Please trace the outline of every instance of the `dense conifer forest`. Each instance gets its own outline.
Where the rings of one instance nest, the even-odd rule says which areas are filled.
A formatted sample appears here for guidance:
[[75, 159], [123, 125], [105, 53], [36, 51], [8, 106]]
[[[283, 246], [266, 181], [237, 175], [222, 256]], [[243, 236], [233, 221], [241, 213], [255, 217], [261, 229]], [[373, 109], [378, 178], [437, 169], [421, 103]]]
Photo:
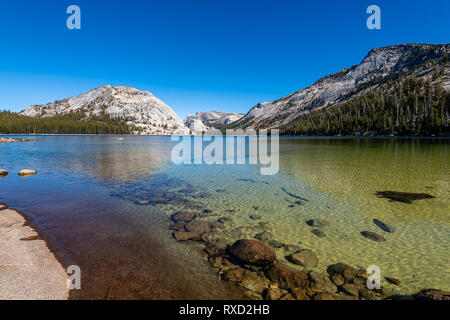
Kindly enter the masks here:
[[[345, 135], [381, 135], [414, 136], [449, 135], [450, 103], [450, 92], [446, 91], [438, 80], [433, 83], [412, 77], [404, 78], [400, 77], [394, 80], [390, 80], [378, 87], [338, 105], [327, 109], [317, 110], [302, 116], [296, 120], [281, 127], [280, 134], [287, 135], [315, 135], [322, 136]], [[434, 74], [434, 78], [441, 78], [442, 74]]]
[[87, 119], [84, 113], [80, 112], [76, 112], [68, 114], [51, 117], [41, 118], [32, 118], [8, 111], [0, 111], [0, 133], [3, 134], [129, 134], [132, 130], [126, 123], [125, 119], [118, 119], [112, 118], [106, 114], [102, 114], [98, 116], [91, 116]]

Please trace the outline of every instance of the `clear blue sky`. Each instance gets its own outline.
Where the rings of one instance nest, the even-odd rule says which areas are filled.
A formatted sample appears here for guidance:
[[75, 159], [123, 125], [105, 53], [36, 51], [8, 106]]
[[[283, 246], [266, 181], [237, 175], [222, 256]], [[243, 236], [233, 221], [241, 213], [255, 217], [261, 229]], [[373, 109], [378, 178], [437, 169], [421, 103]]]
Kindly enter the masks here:
[[[29, 105], [45, 103], [79, 94], [104, 84], [127, 85], [150, 91], [167, 103], [183, 118], [190, 113], [215, 109], [245, 113], [258, 102], [273, 100], [308, 86], [320, 77], [360, 62], [371, 48], [408, 42], [435, 43], [450, 42], [450, 1], [378, 0], [331, 1], [237, 0], [130, 0], [124, 1], [88, 0], [28, 0], [0, 0], [0, 108], [18, 111]], [[366, 8], [373, 3], [381, 7], [382, 14], [382, 30], [368, 30], [366, 26]], [[80, 5], [82, 15], [81, 30], [67, 30], [66, 25], [66, 8], [72, 4]]]

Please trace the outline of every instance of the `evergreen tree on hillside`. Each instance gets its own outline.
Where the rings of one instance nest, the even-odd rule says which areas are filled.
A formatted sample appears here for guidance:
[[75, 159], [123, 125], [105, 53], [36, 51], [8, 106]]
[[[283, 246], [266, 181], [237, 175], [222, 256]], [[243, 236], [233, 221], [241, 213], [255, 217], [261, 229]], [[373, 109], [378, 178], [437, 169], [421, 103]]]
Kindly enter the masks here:
[[446, 91], [438, 81], [434, 85], [414, 77], [406, 78], [399, 77], [398, 79], [388, 81], [377, 88], [355, 97], [338, 106], [311, 112], [280, 128], [280, 133], [287, 135], [390, 135], [411, 136], [450, 135], [449, 123], [450, 107], [450, 92]]
[[135, 128], [130, 128], [126, 123], [126, 119], [112, 118], [104, 112], [97, 116], [93, 115], [87, 117], [83, 112], [77, 112], [45, 118], [32, 118], [8, 111], [0, 111], [0, 133], [3, 134], [129, 134]]

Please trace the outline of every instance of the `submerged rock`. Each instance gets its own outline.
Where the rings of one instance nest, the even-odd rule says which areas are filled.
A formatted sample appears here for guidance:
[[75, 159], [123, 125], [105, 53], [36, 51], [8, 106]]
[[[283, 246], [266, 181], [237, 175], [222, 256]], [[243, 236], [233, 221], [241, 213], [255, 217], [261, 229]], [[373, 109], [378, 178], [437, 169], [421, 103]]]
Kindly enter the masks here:
[[303, 288], [294, 288], [290, 290], [290, 293], [295, 300], [311, 300]]
[[308, 281], [308, 276], [306, 272], [300, 271], [300, 272], [292, 270], [279, 264], [275, 264], [268, 268], [264, 271], [269, 280], [278, 285], [280, 288], [285, 289], [298, 288], [296, 287], [306, 288]]
[[430, 199], [435, 198], [435, 197], [429, 194], [423, 193], [411, 193], [392, 191], [377, 191], [376, 193], [377, 197], [390, 199], [392, 201], [396, 201], [410, 204], [412, 201], [426, 199]]
[[376, 291], [368, 289], [367, 287], [362, 287], [359, 289], [359, 293], [360, 297], [366, 300], [375, 300], [379, 298], [379, 294]]
[[399, 286], [401, 282], [400, 280], [396, 278], [388, 277], [386, 276], [385, 278], [388, 282], [397, 286]]
[[309, 220], [306, 222], [309, 226], [314, 227], [318, 227], [318, 228], [327, 226], [329, 224], [328, 221], [327, 221], [323, 219], [318, 218]]
[[208, 260], [212, 267], [215, 268], [219, 268], [223, 265], [223, 261], [222, 257], [218, 256], [216, 257], [210, 257]]
[[359, 300], [358, 296], [350, 295], [346, 293], [341, 291], [336, 295], [336, 299], [342, 301], [350, 301]]
[[220, 229], [225, 229], [225, 225], [224, 223], [220, 223], [220, 222], [215, 221], [210, 223], [211, 228]]
[[223, 238], [222, 238], [220, 234], [215, 233], [211, 232], [212, 233], [206, 233], [201, 235], [202, 241], [205, 242], [216, 249], [220, 251], [225, 251], [228, 245], [228, 242]]
[[276, 249], [282, 248], [285, 245], [281, 242], [276, 240], [270, 240], [269, 239], [268, 244], [271, 246]]
[[312, 251], [308, 249], [302, 249], [288, 256], [287, 259], [291, 262], [298, 265], [302, 266], [306, 268], [315, 267], [318, 265], [318, 259], [315, 253]]
[[330, 279], [326, 274], [319, 273], [315, 272], [312, 272], [308, 274], [309, 282], [309, 289], [313, 292], [324, 292], [334, 294], [337, 292], [337, 287]]
[[240, 226], [242, 227], [238, 227], [232, 230], [228, 233], [228, 237], [232, 238], [233, 239], [246, 238], [249, 234], [253, 235], [255, 234], [255, 230], [254, 232], [253, 228], [246, 226]]
[[242, 239], [237, 241], [231, 246], [230, 250], [230, 254], [242, 262], [247, 264], [258, 265], [266, 265], [270, 264], [274, 262], [276, 258], [275, 254], [274, 249], [267, 244], [263, 242], [256, 240]]
[[330, 265], [327, 269], [327, 271], [330, 276], [332, 276], [336, 274], [339, 274], [344, 278], [345, 282], [349, 282], [353, 281], [357, 274], [357, 273], [356, 269], [346, 264], [342, 263], [336, 263], [338, 264]]
[[324, 238], [327, 237], [326, 233], [319, 229], [312, 229], [311, 232], [315, 235], [320, 238]]
[[293, 253], [302, 249], [301, 246], [293, 244], [286, 244], [288, 245], [284, 245], [284, 251], [289, 254], [292, 253]]
[[427, 301], [440, 300], [450, 301], [450, 292], [437, 289], [425, 289], [420, 292], [414, 295], [413, 296], [415, 300], [423, 300]]
[[361, 234], [362, 235], [367, 238], [373, 241], [379, 242], [383, 242], [387, 240], [382, 236], [374, 232], [368, 231], [362, 231]]
[[396, 230], [394, 228], [387, 224], [377, 219], [373, 219], [374, 224], [378, 226], [381, 229], [386, 232], [392, 233]]
[[345, 282], [344, 277], [340, 274], [336, 273], [332, 275], [330, 276], [332, 277], [330, 277], [334, 284], [336, 284], [338, 286], [342, 286]]
[[196, 232], [189, 232], [181, 231], [177, 231], [173, 233], [174, 238], [178, 241], [196, 240], [200, 238], [200, 234]]
[[189, 222], [189, 223], [185, 225], [185, 229], [190, 232], [193, 232], [201, 234], [203, 233], [207, 233], [211, 232], [211, 227], [210, 223], [203, 221], [192, 221], [194, 222]]
[[242, 277], [242, 279], [240, 285], [249, 290], [255, 292], [261, 295], [266, 287], [266, 285], [264, 279], [256, 274], [256, 273], [246, 270], [245, 271]]
[[19, 171], [18, 175], [21, 176], [28, 176], [37, 174], [37, 171], [33, 169], [23, 169]]
[[263, 295], [263, 296], [265, 300], [278, 300], [282, 297], [283, 293], [280, 288], [268, 288], [264, 290]]
[[270, 232], [266, 231], [263, 232], [258, 234], [254, 236], [255, 239], [266, 242], [272, 237], [272, 234]]
[[317, 293], [313, 298], [313, 300], [322, 300], [327, 301], [332, 300], [336, 300], [334, 296], [335, 295], [333, 295], [329, 293]]
[[185, 211], [181, 211], [176, 213], [171, 216], [172, 220], [176, 222], [189, 222], [195, 218], [197, 213]]
[[295, 300], [292, 296], [292, 295], [288, 293], [286, 294], [281, 298], [279, 299], [282, 300]]
[[186, 225], [182, 222], [178, 222], [176, 223], [175, 223], [170, 226], [170, 230], [181, 231], [185, 231], [184, 226]]
[[231, 269], [227, 271], [224, 275], [225, 280], [235, 282], [239, 282], [241, 281], [245, 270], [242, 268], [234, 268], [236, 269]]
[[340, 288], [342, 291], [349, 295], [358, 297], [359, 295], [359, 288], [354, 284], [346, 283], [348, 284], [343, 284]]
[[231, 219], [226, 217], [222, 217], [218, 219], [218, 223], [219, 222], [223, 224], [228, 223], [226, 222], [231, 222]]

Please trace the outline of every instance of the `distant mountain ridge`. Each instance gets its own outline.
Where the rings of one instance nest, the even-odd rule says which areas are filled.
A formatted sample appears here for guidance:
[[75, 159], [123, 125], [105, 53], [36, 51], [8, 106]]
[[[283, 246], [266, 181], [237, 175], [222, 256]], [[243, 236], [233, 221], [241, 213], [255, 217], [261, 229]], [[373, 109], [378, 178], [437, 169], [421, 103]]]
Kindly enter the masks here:
[[377, 88], [391, 77], [403, 73], [421, 79], [434, 85], [435, 80], [431, 76], [436, 72], [442, 72], [442, 85], [445, 90], [450, 90], [450, 63], [444, 61], [449, 54], [450, 44], [403, 44], [379, 48], [375, 48], [370, 51], [360, 64], [342, 70], [334, 74], [319, 79], [311, 86], [271, 102], [263, 102], [256, 105], [243, 117], [229, 126], [236, 128], [276, 128], [284, 126], [315, 111], [336, 107], [369, 90]]
[[[245, 114], [215, 111], [201, 112], [187, 116], [184, 123], [169, 106], [148, 92], [125, 86], [112, 87], [108, 85], [94, 89], [84, 94], [42, 105], [33, 105], [22, 111], [20, 115], [38, 119], [57, 120], [58, 132], [62, 131], [60, 121], [71, 121], [71, 127], [78, 128], [77, 121], [89, 122], [89, 132], [126, 132], [151, 135], [192, 134], [200, 133], [209, 129], [246, 128], [265, 129], [280, 128], [282, 134], [309, 135], [449, 135], [450, 113], [450, 63], [448, 57], [450, 53], [450, 44], [403, 44], [372, 49], [360, 63], [317, 80], [313, 85], [271, 102], [258, 103]], [[40, 130], [45, 130], [46, 122], [28, 122], [28, 129], [40, 126]], [[28, 119], [17, 118], [16, 125], [20, 127], [19, 123]], [[10, 124], [12, 116], [4, 114]], [[100, 123], [102, 127], [97, 128], [96, 123]]]
[[189, 134], [189, 130], [178, 116], [169, 106], [149, 92], [145, 91], [141, 91], [132, 87], [122, 86], [111, 87], [110, 85], [105, 85], [83, 94], [44, 105], [34, 105], [27, 108], [19, 114], [34, 118], [46, 118], [69, 114], [73, 113], [84, 114], [87, 119], [94, 116], [98, 117], [103, 114], [113, 119], [123, 119], [130, 128], [132, 128], [134, 134], [155, 135]]
[[219, 129], [226, 125], [234, 122], [242, 118], [245, 115], [240, 113], [222, 112], [213, 110], [209, 112], [198, 112], [194, 115], [188, 115], [184, 122], [187, 127], [193, 132], [200, 132], [205, 131], [211, 128]]

